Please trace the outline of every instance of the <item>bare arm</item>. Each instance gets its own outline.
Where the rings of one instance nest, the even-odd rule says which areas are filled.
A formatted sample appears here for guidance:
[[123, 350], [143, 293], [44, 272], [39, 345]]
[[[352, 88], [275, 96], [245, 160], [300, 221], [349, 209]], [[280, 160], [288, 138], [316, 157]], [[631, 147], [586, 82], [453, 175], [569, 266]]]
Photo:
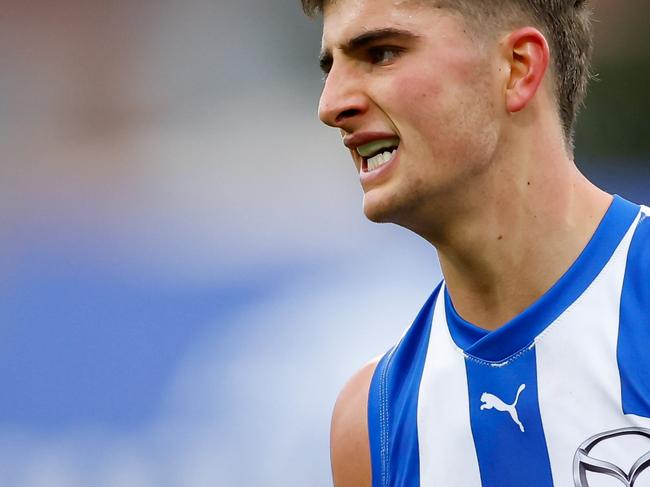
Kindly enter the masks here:
[[330, 441], [332, 470], [335, 487], [371, 487], [371, 467], [367, 417], [368, 394], [373, 374], [379, 360], [379, 357], [364, 366], [351, 378], [340, 393], [335, 406], [332, 419]]

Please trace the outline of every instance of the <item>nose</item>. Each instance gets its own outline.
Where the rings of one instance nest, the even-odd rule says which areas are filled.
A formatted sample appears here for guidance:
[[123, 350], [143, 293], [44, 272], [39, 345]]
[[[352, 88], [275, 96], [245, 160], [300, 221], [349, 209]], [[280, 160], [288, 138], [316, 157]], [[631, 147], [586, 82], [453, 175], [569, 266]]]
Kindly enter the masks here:
[[351, 131], [355, 120], [358, 120], [360, 116], [367, 112], [369, 102], [359, 78], [351, 69], [347, 69], [343, 66], [334, 64], [329, 72], [322, 91], [319, 104], [319, 119], [327, 125], [348, 131]]

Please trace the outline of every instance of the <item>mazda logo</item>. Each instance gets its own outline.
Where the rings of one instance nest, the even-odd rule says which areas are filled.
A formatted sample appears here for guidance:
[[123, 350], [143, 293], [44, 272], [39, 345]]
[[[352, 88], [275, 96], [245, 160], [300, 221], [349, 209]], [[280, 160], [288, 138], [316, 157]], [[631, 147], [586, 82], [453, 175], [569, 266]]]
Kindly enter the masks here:
[[596, 445], [606, 440], [625, 435], [633, 435], [642, 436], [650, 439], [650, 429], [630, 427], [604, 432], [591, 437], [581, 444], [575, 454], [573, 464], [573, 472], [575, 487], [590, 487], [586, 476], [588, 471], [613, 477], [619, 480], [625, 487], [633, 487], [637, 478], [646, 468], [650, 466], [650, 451], [638, 458], [627, 473], [617, 466], [609, 462], [591, 457], [590, 452]]

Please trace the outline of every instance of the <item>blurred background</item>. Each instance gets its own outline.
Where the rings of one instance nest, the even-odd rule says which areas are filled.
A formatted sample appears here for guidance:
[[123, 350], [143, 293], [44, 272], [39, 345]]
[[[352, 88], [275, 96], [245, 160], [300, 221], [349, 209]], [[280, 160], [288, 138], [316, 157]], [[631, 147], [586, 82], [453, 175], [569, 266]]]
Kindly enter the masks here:
[[[336, 395], [346, 378], [368, 359], [385, 351], [409, 324], [441, 276], [433, 250], [399, 227], [367, 223], [361, 211], [361, 191], [353, 168], [336, 132], [320, 125], [315, 114], [321, 83], [317, 60], [321, 21], [304, 19], [297, 0], [77, 1], [0, 1], [0, 413], [0, 486], [119, 486], [314, 486], [329, 486], [328, 420]], [[650, 203], [650, 39], [646, 26], [649, 10], [646, 0], [596, 0], [597, 74], [577, 135], [577, 160], [584, 171], [606, 189], [638, 202]]]

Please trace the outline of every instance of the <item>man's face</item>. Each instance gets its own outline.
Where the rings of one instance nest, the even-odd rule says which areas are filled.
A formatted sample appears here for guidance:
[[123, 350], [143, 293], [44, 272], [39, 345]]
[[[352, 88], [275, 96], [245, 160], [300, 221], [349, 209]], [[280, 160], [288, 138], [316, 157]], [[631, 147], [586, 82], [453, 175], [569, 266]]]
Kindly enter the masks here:
[[332, 0], [325, 6], [324, 17], [322, 68], [328, 73], [320, 100], [319, 115], [324, 123], [339, 128], [359, 172], [364, 193], [364, 212], [369, 219], [380, 222], [393, 222], [412, 227], [430, 211], [435, 211], [443, 199], [461, 196], [478, 176], [484, 173], [495, 153], [499, 136], [499, 117], [506, 116], [499, 99], [503, 88], [498, 86], [496, 73], [499, 69], [492, 54], [496, 48], [481, 44], [470, 32], [459, 13], [436, 7], [434, 0]]

